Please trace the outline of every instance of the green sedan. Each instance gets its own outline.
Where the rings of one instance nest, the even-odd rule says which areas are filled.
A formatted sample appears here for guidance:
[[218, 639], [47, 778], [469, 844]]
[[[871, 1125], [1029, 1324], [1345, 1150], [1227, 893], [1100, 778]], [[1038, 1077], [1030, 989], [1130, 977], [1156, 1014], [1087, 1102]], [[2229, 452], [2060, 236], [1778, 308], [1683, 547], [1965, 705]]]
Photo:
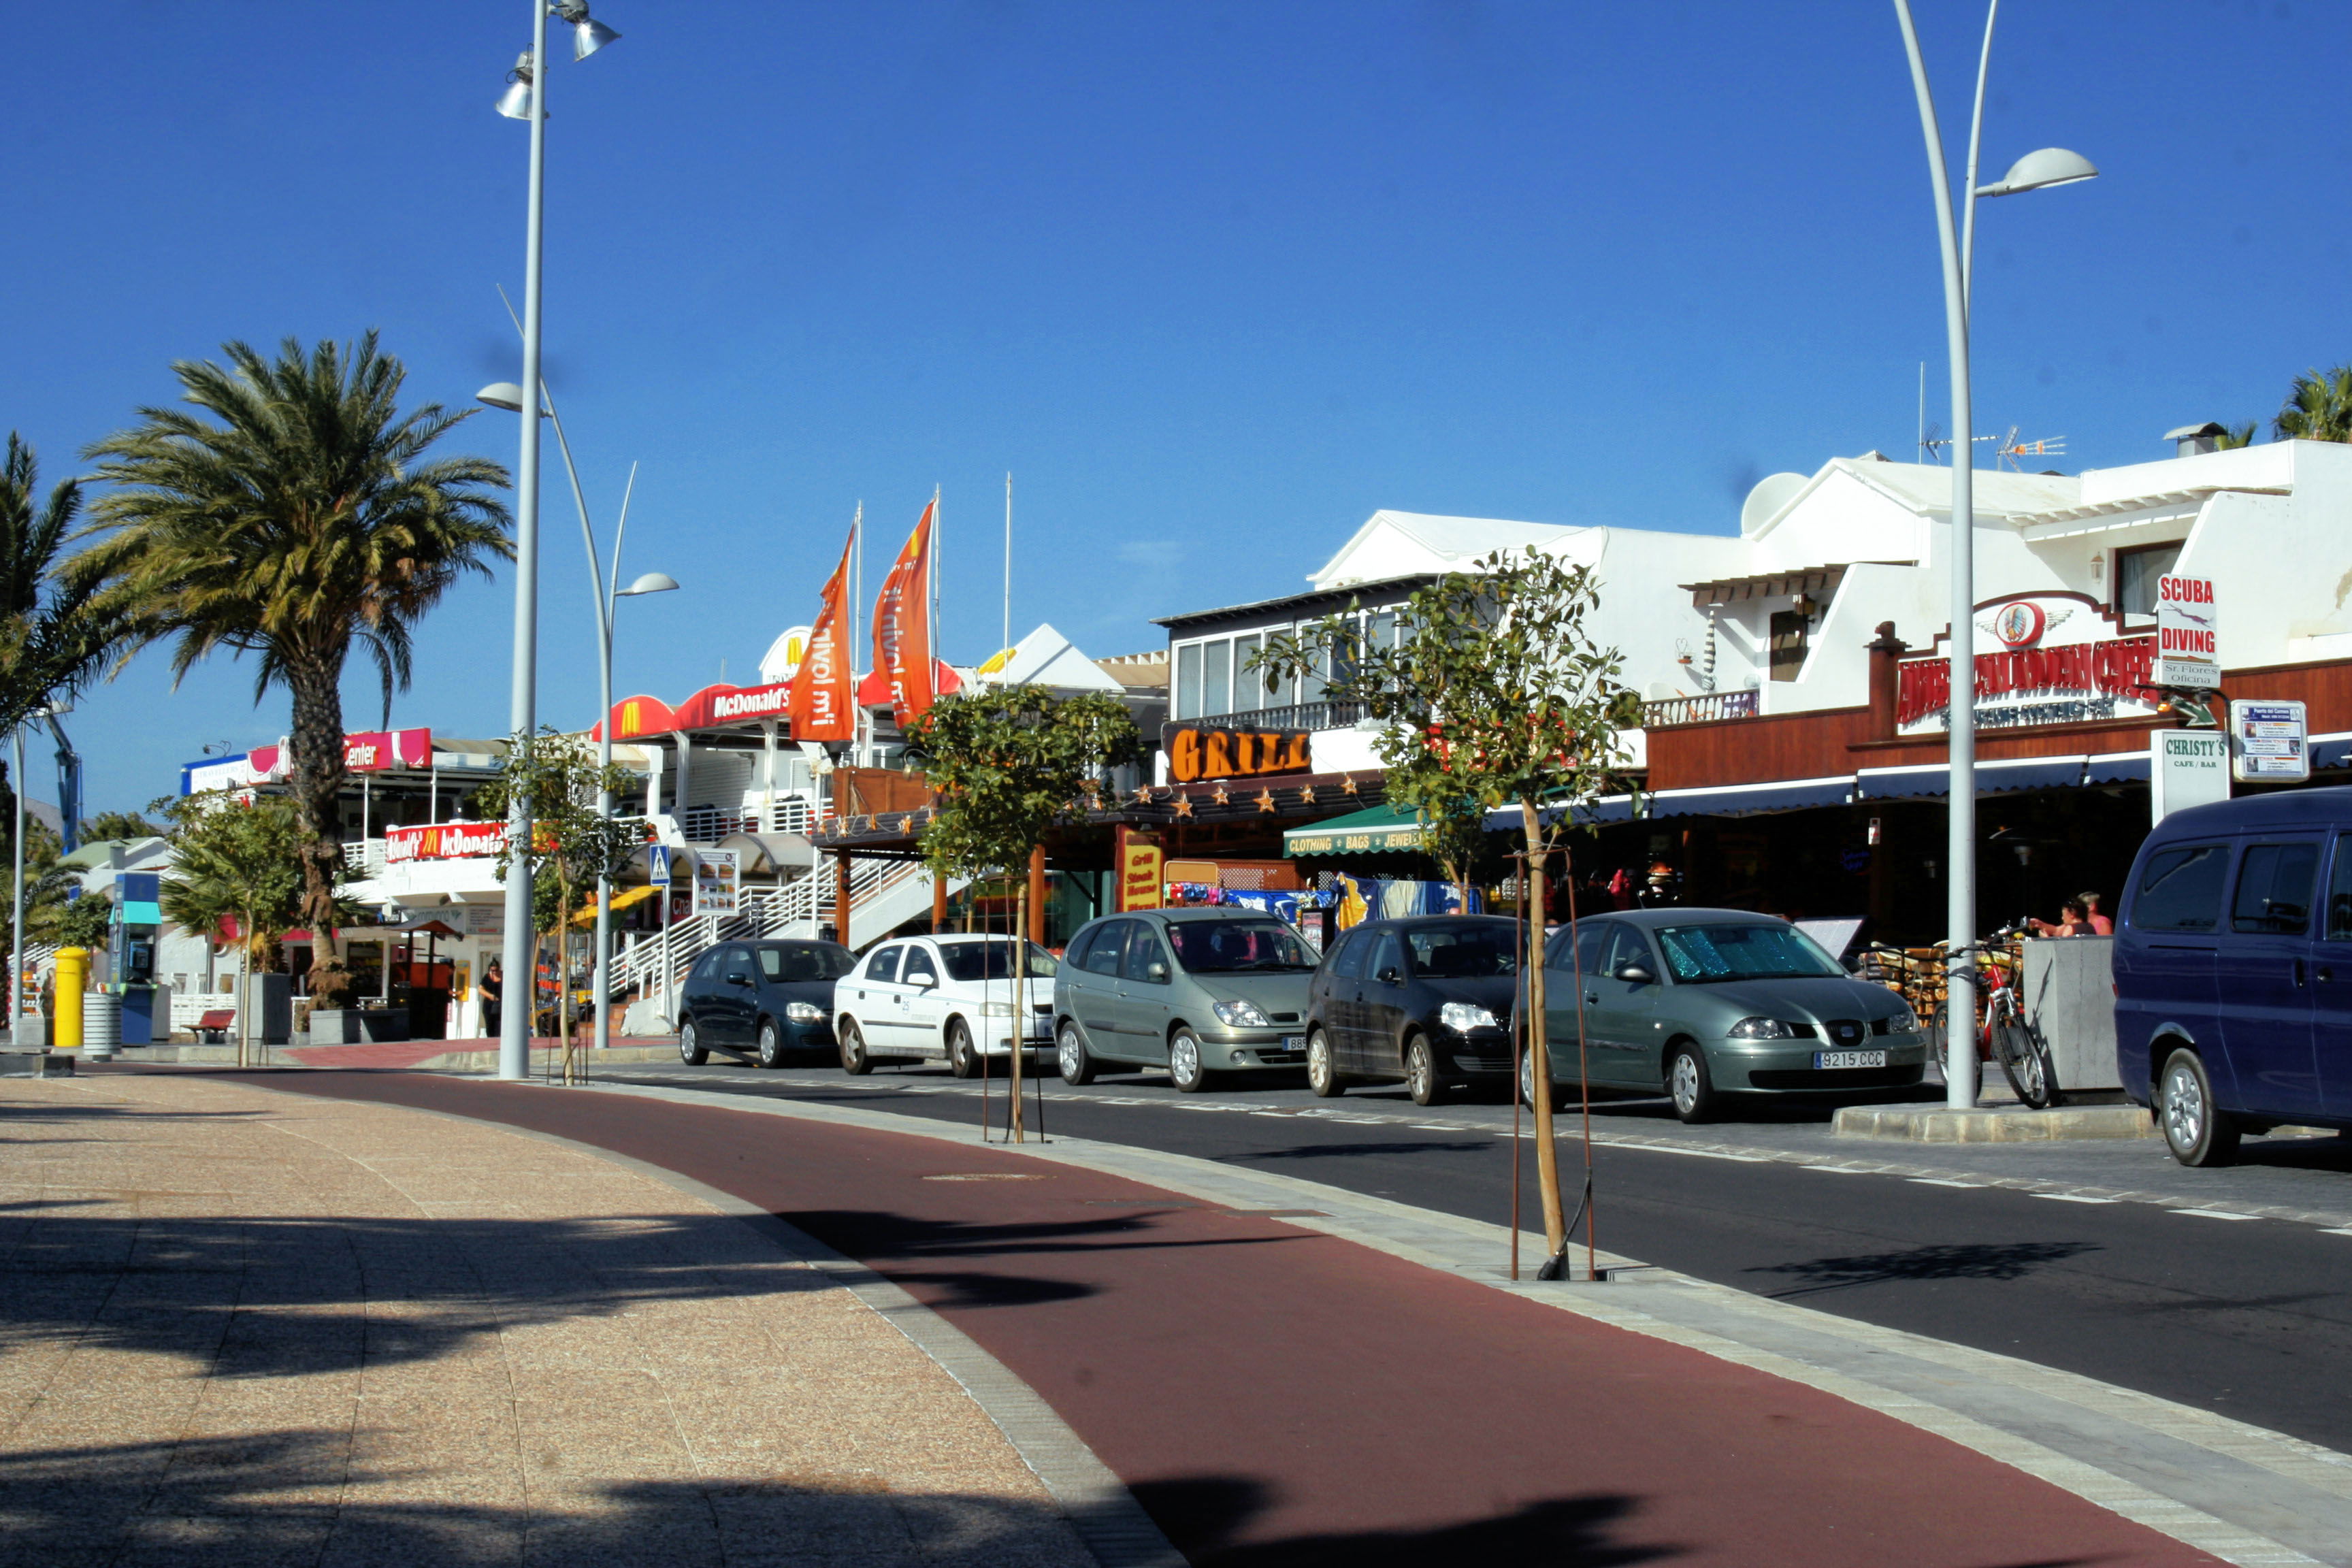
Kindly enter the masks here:
[[[1667, 1092], [1681, 1121], [1701, 1122], [1720, 1111], [1723, 1096], [1733, 1093], [1819, 1093], [1914, 1086], [1924, 1078], [1927, 1053], [1917, 1017], [1893, 991], [1849, 976], [1827, 952], [1788, 921], [1743, 910], [1655, 909], [1592, 916], [1555, 933], [1545, 948], [1546, 1023], [1555, 1082], [1578, 1079], [1580, 994], [1586, 1079], [1595, 1087]], [[1532, 1089], [1531, 1075], [1522, 1067], [1522, 1092]]]

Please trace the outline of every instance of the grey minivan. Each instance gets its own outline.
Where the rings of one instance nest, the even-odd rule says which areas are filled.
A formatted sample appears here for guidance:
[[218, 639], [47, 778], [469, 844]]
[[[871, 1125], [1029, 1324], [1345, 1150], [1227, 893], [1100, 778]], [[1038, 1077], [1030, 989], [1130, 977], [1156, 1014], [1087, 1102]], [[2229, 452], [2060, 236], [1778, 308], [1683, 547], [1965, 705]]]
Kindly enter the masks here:
[[1055, 979], [1054, 1002], [1057, 1060], [1063, 1079], [1085, 1085], [1102, 1067], [1166, 1067], [1177, 1089], [1193, 1093], [1208, 1086], [1212, 1072], [1297, 1067], [1305, 1058], [1303, 1015], [1316, 955], [1283, 921], [1261, 911], [1213, 907], [1129, 912], [1091, 922], [1071, 939]]

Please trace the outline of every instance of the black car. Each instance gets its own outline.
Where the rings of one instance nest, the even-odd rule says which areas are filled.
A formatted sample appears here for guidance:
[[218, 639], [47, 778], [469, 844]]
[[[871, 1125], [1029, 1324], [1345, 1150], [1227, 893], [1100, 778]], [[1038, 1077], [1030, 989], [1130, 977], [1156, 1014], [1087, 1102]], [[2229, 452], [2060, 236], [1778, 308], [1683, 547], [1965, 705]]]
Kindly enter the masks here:
[[835, 983], [852, 970], [856, 961], [850, 950], [835, 942], [813, 941], [752, 941], [720, 943], [697, 960], [683, 986], [679, 1000], [678, 1050], [687, 1065], [701, 1065], [714, 1047], [731, 1052], [752, 1051], [762, 1068], [782, 1067], [786, 1054], [796, 1050], [831, 1052], [835, 1048], [830, 1020]]
[[1416, 1105], [1438, 1104], [1455, 1083], [1507, 1083], [1511, 1068], [1510, 1018], [1518, 983], [1515, 921], [1494, 916], [1430, 916], [1369, 921], [1351, 929], [1326, 953], [1310, 984], [1307, 1017], [1309, 1084], [1319, 1097], [1338, 1096], [1349, 1081], [1405, 1081]]

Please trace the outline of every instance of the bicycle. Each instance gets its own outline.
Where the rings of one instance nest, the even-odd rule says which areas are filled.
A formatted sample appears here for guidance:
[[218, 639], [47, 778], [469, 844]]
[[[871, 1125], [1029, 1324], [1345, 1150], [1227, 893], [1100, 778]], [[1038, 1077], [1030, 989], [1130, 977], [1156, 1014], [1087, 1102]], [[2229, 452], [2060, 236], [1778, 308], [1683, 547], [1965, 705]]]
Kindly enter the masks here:
[[2055, 1068], [2045, 1043], [2025, 1019], [2018, 985], [2022, 966], [2021, 929], [1999, 931], [1985, 942], [1970, 944], [1967, 951], [1983, 955], [1985, 961], [1978, 972], [1990, 982], [1984, 987], [1983, 1019], [1980, 1034], [1984, 1058], [1997, 1061], [2020, 1101], [2032, 1110], [2050, 1109], [2062, 1099]]

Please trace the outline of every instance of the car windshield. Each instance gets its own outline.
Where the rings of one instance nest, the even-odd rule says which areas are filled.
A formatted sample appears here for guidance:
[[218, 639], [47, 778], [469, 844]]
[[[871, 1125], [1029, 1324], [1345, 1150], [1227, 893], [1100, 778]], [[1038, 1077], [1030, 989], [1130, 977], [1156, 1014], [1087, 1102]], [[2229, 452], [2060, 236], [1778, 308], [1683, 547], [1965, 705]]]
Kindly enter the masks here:
[[1317, 965], [1314, 955], [1289, 928], [1276, 919], [1246, 921], [1170, 921], [1166, 931], [1181, 964], [1188, 973], [1200, 973], [1253, 971], [1309, 971]]
[[[1012, 977], [1013, 943], [1002, 938], [984, 941], [942, 942], [940, 950], [950, 980], [963, 984]], [[1051, 952], [1035, 943], [1028, 943], [1025, 972], [1031, 977], [1051, 977], [1059, 966]]]
[[855, 955], [842, 948], [818, 944], [757, 948], [761, 971], [766, 980], [774, 983], [835, 981], [847, 975], [856, 964]]
[[1817, 944], [1791, 925], [1745, 923], [1662, 927], [1654, 932], [1675, 980], [1686, 984], [1789, 977], [1837, 977], [1845, 972]]
[[1414, 971], [1423, 977], [1444, 978], [1484, 977], [1514, 973], [1516, 967], [1515, 931], [1507, 924], [1466, 923], [1406, 928], [1402, 931], [1411, 948]]

